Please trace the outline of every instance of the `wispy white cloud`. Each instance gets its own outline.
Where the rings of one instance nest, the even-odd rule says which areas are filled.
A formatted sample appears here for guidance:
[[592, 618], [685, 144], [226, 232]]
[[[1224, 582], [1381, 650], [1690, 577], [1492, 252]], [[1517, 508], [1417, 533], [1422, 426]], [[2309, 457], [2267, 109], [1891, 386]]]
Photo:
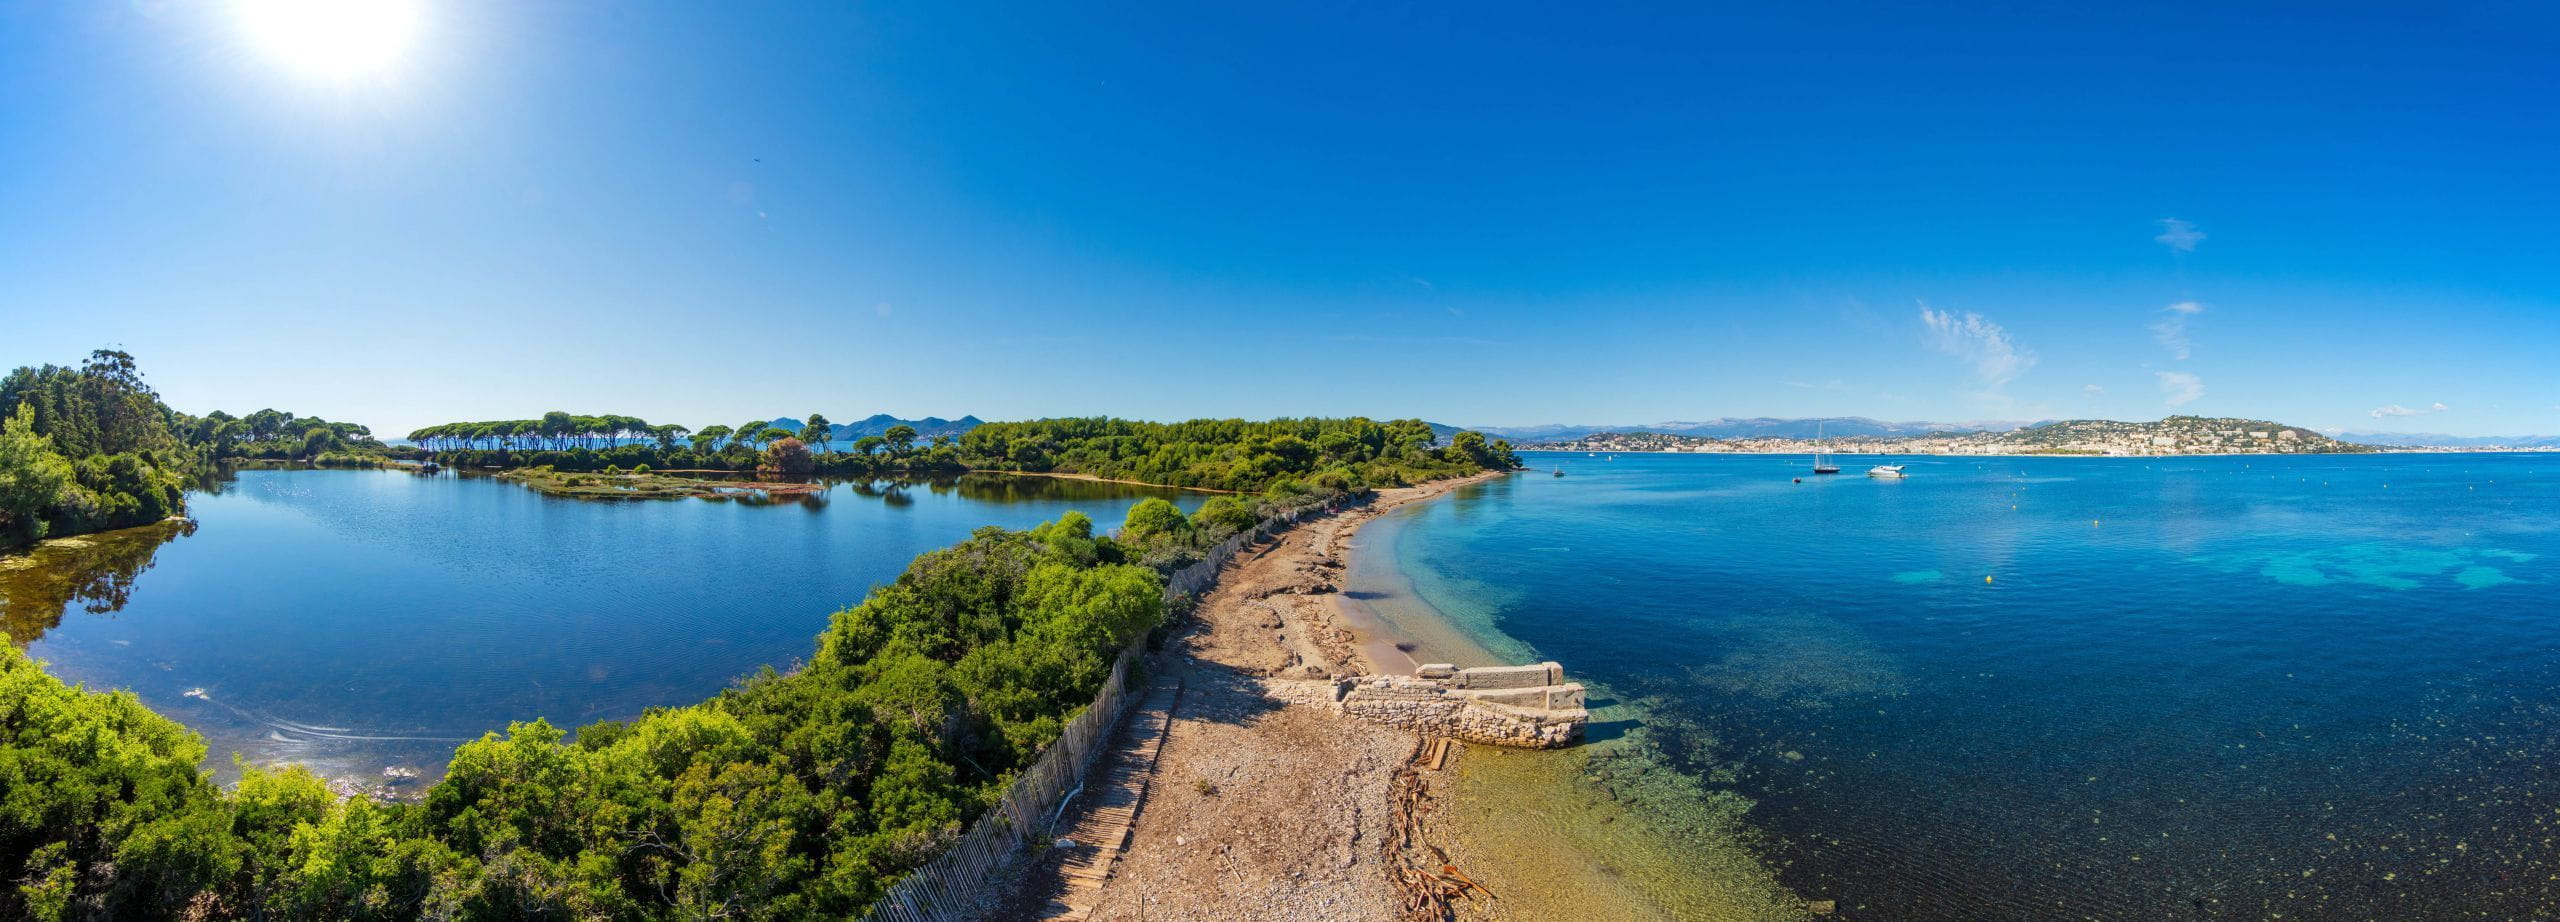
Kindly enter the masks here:
[[2395, 404], [2369, 410], [2368, 415], [2376, 419], [2414, 416], [2445, 412], [2450, 408], [2442, 402], [2435, 402], [2425, 409], [2414, 409]]
[[2175, 360], [2184, 360], [2190, 357], [2192, 350], [2187, 328], [2188, 320], [2204, 311], [2204, 305], [2194, 301], [2183, 301], [2168, 305], [2161, 310], [2164, 316], [2150, 326], [2155, 340], [2167, 350]]
[[1972, 365], [1975, 377], [1988, 389], [1995, 391], [2031, 368], [2038, 361], [2034, 353], [2019, 347], [2001, 326], [1976, 313], [1932, 310], [1923, 302], [1919, 308], [1931, 348]]
[[2204, 395], [2205, 387], [2199, 376], [2190, 373], [2161, 371], [2155, 373], [2166, 403], [2171, 406], [2179, 406], [2193, 401]]
[[2090, 396], [2098, 396], [2105, 393], [2105, 388], [2097, 384], [2086, 384], [2082, 389], [2084, 394]]
[[2159, 221], [2165, 230], [2153, 239], [2179, 252], [2193, 252], [2206, 235], [2198, 230], [2193, 223], [2170, 216]]

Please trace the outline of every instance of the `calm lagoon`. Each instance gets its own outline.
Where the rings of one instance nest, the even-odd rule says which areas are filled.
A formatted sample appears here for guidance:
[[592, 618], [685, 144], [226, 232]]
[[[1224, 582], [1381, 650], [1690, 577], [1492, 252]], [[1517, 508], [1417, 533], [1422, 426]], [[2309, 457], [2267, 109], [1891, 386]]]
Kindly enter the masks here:
[[[1653, 769], [1747, 796], [1755, 843], [1786, 886], [1849, 919], [2548, 918], [2560, 905], [2560, 454], [2170, 458], [1843, 458], [1847, 476], [1814, 478], [1800, 457], [1529, 454], [1533, 467], [1566, 466], [1566, 478], [1531, 472], [1393, 514], [1366, 533], [1351, 589], [1425, 647], [1557, 660], [1596, 688], [1595, 741], [1642, 739]], [[1676, 871], [1683, 854], [1606, 854], [1645, 835], [1543, 815], [1553, 841], [1595, 841], [1612, 879], [1643, 883], [1652, 864]], [[1592, 812], [1632, 801], [1626, 765], [1610, 762], [1606, 784], [1579, 768]], [[1909, 464], [1907, 481], [1858, 476], [1883, 461]], [[1680, 918], [1674, 897], [1628, 915]], [[1431, 630], [1456, 631], [1464, 643], [1434, 643]], [[1679, 822], [1657, 803], [1635, 812]]]
[[245, 470], [189, 502], [194, 524], [153, 526], [50, 547], [0, 570], [0, 607], [8, 632], [63, 680], [122, 689], [209, 737], [212, 767], [228, 776], [234, 751], [253, 763], [305, 762], [324, 774], [413, 792], [436, 777], [455, 743], [537, 716], [567, 727], [700, 700], [765, 666], [786, 667], [809, 654], [829, 615], [899, 574], [914, 555], [960, 541], [978, 526], [1026, 527], [1076, 509], [1113, 529], [1136, 501], [1156, 495], [1196, 508], [1197, 494], [1048, 478], [973, 475], [937, 482], [841, 482], [814, 496], [770, 503], [696, 500], [605, 502], [555, 498], [488, 477], [377, 471]]

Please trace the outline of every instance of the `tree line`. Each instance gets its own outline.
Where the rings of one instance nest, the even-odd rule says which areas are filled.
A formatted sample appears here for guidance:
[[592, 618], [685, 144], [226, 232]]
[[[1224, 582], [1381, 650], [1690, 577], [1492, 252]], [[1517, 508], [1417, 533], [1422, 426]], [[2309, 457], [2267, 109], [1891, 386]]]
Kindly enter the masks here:
[[653, 425], [637, 417], [617, 415], [585, 416], [555, 410], [538, 419], [446, 423], [414, 430], [408, 438], [438, 461], [457, 467], [547, 467], [560, 471], [588, 472], [638, 469], [754, 471], [837, 476], [876, 476], [881, 474], [948, 472], [966, 468], [944, 436], [923, 440], [915, 428], [901, 423], [876, 436], [863, 436], [836, 450], [830, 423], [823, 414], [813, 414], [795, 431], [752, 420], [736, 426], [714, 425], [697, 430], [678, 424]]
[[[713, 425], [697, 430], [681, 424], [653, 425], [638, 417], [611, 414], [591, 416], [552, 411], [537, 419], [454, 422], [419, 428], [408, 435], [409, 441], [433, 451], [567, 451], [580, 448], [593, 451], [640, 444], [671, 452], [683, 447], [701, 455], [734, 445], [755, 451], [787, 438], [796, 438], [823, 454], [833, 450], [833, 426], [823, 414], [812, 413], [798, 430], [774, 427], [769, 420], [750, 420], [737, 426]], [[865, 436], [850, 443], [849, 450], [862, 454], [910, 452], [920, 437], [914, 427], [899, 423], [879, 436]]]
[[1432, 427], [1416, 418], [1380, 423], [1366, 418], [1293, 418], [1257, 421], [1210, 419], [1163, 423], [1095, 417], [984, 423], [958, 439], [960, 454], [974, 467], [985, 469], [1078, 473], [1105, 478], [1253, 493], [1314, 488], [1351, 492], [1520, 466], [1507, 441], [1489, 441], [1475, 431], [1456, 432], [1446, 445], [1437, 445]]

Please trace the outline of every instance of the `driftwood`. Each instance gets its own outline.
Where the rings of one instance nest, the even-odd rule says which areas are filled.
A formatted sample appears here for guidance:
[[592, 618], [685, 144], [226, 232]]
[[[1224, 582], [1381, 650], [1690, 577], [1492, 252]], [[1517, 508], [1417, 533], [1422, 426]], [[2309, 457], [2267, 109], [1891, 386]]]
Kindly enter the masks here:
[[1391, 821], [1386, 849], [1389, 878], [1398, 888], [1403, 922], [1448, 922], [1454, 918], [1453, 900], [1499, 899], [1494, 893], [1459, 870], [1444, 849], [1426, 840], [1422, 818], [1434, 808], [1421, 771], [1442, 767], [1453, 744], [1445, 738], [1420, 740], [1391, 780]]

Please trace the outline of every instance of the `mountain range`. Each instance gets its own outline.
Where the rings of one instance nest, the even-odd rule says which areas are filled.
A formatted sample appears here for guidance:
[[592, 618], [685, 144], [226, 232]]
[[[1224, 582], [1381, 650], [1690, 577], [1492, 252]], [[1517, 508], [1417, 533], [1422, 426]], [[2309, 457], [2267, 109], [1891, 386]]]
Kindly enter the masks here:
[[[955, 420], [931, 416], [918, 419], [905, 419], [882, 413], [849, 423], [834, 423], [830, 425], [833, 442], [847, 443], [865, 436], [883, 435], [892, 427], [903, 424], [914, 428], [922, 440], [939, 435], [957, 437], [980, 425], [983, 421], [971, 414]], [[775, 427], [797, 432], [805, 426], [799, 418], [779, 417], [769, 423]]]

